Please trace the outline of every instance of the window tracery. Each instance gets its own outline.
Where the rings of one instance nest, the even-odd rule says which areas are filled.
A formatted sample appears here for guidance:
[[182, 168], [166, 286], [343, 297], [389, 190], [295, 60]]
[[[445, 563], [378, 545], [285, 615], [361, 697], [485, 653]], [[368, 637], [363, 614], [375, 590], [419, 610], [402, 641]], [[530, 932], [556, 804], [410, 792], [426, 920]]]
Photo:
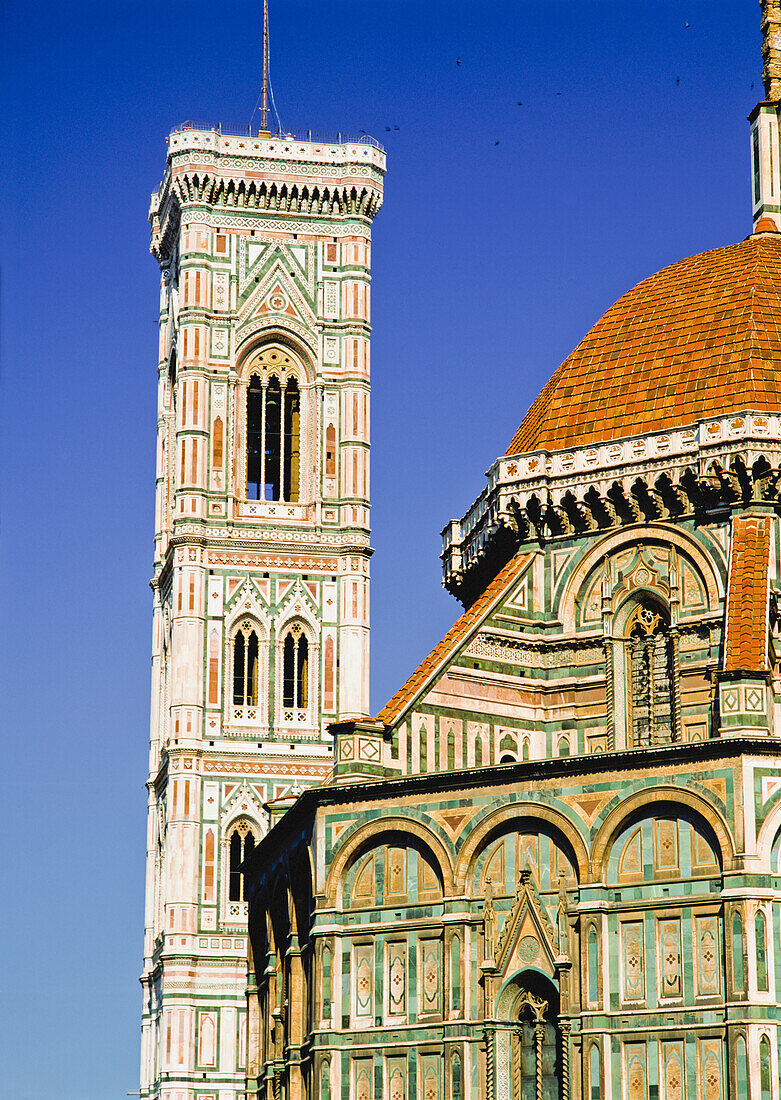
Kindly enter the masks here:
[[304, 710], [308, 705], [308, 676], [309, 654], [308, 640], [297, 623], [286, 634], [283, 645], [283, 706]]
[[251, 621], [244, 621], [235, 632], [233, 647], [233, 706], [244, 709], [258, 706], [258, 662], [259, 652], [258, 637]]
[[279, 348], [265, 348], [253, 366], [246, 393], [246, 436], [245, 441], [246, 499], [254, 500], [298, 503], [301, 495], [300, 474], [302, 399], [300, 381], [293, 359]]
[[283, 723], [299, 727], [313, 724], [316, 711], [314, 692], [313, 670], [317, 663], [317, 651], [312, 639], [310, 629], [305, 628], [301, 621], [297, 620], [282, 628], [277, 653], [278, 699]]
[[629, 617], [626, 628], [629, 681], [631, 688], [630, 716], [631, 728], [631, 743], [633, 747], [645, 747], [675, 740], [674, 699], [673, 685], [674, 667], [672, 637], [668, 615], [654, 600], [642, 599]]
[[244, 877], [239, 869], [244, 860], [250, 857], [259, 839], [259, 835], [254, 825], [246, 818], [242, 817], [229, 826], [222, 843], [222, 879], [223, 917], [226, 923], [247, 920], [247, 898], [245, 892]]
[[501, 1039], [498, 1048], [498, 1076], [509, 1078], [504, 1090], [514, 1100], [523, 1100], [528, 1096], [562, 1098], [569, 1096], [569, 1055], [567, 1029], [559, 1019], [559, 996], [557, 988], [546, 978], [534, 972], [526, 971], [516, 977], [507, 991], [508, 997], [516, 992], [507, 1014], [511, 1030], [504, 1033], [510, 1041], [509, 1048]]
[[265, 664], [265, 653], [261, 631], [253, 619], [246, 618], [241, 620], [234, 629], [228, 644], [228, 651], [231, 664], [230, 679], [230, 721], [256, 723], [262, 722], [265, 710], [265, 700], [261, 697], [260, 686], [262, 679], [262, 664]]

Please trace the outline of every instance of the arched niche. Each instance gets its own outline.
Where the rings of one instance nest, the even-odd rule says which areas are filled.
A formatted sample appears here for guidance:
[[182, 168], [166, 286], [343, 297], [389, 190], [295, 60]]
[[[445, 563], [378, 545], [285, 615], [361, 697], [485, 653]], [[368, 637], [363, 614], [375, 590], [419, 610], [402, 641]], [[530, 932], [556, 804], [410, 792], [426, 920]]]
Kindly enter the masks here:
[[578, 876], [575, 853], [562, 833], [547, 822], [533, 819], [521, 819], [504, 823], [486, 837], [484, 843], [476, 853], [468, 886], [473, 897], [484, 897], [489, 879], [495, 900], [515, 895], [520, 872], [530, 870], [539, 894], [550, 901], [559, 891], [562, 877], [567, 889], [577, 888]]
[[500, 1094], [512, 1100], [525, 1100], [526, 1096], [562, 1097], [569, 1078], [569, 1054], [567, 1033], [561, 1027], [559, 1018], [560, 1000], [558, 986], [539, 971], [530, 968], [514, 974], [497, 995], [494, 1016], [497, 1022], [493, 1047], [494, 1077]]
[[[642, 547], [658, 547], [666, 552], [674, 549], [679, 558], [678, 573], [679, 584], [684, 569], [691, 569], [703, 589], [706, 611], [718, 610], [725, 594], [726, 566], [721, 548], [715, 544], [707, 550], [698, 539], [681, 528], [652, 523], [643, 525], [641, 530], [635, 527], [613, 531], [586, 545], [582, 554], [570, 567], [557, 586], [553, 598], [554, 612], [562, 623], [565, 633], [572, 633], [586, 625], [579, 620], [578, 610], [593, 589], [601, 597], [602, 578], [606, 559], [612, 562], [623, 555], [635, 553]], [[623, 583], [616, 574], [611, 576], [611, 595], [619, 600], [628, 592], [643, 586], [636, 577], [644, 565], [638, 562], [628, 572]], [[658, 570], [659, 576], [654, 578], [651, 566], [645, 585], [660, 598], [669, 596], [670, 587], [662, 569]], [[593, 619], [593, 628], [601, 630], [601, 605]]]
[[384, 845], [405, 846], [415, 848], [435, 870], [441, 885], [443, 896], [447, 897], [452, 893], [453, 873], [451, 857], [443, 842], [435, 832], [420, 821], [398, 815], [388, 816], [357, 824], [341, 839], [327, 876], [324, 888], [326, 905], [342, 908], [344, 904], [343, 894], [346, 875], [354, 863], [369, 850]]
[[518, 832], [538, 832], [551, 837], [566, 855], [573, 869], [577, 881], [581, 881], [588, 871], [588, 853], [585, 840], [575, 824], [561, 810], [539, 803], [515, 802], [488, 809], [473, 822], [459, 852], [455, 870], [455, 883], [457, 892], [465, 891], [474, 879], [476, 862], [486, 847], [505, 833]]
[[352, 863], [345, 876], [342, 894], [343, 909], [375, 908], [387, 905], [406, 905], [439, 904], [443, 899], [441, 872], [423, 846], [409, 843], [407, 837], [397, 834], [372, 847]]
[[643, 818], [655, 816], [659, 818], [681, 818], [694, 824], [718, 855], [719, 871], [730, 868], [735, 855], [735, 844], [729, 827], [716, 807], [697, 791], [674, 787], [654, 786], [638, 791], [619, 801], [609, 810], [599, 826], [592, 845], [590, 871], [592, 880], [605, 882], [609, 873], [609, 860], [617, 839], [630, 825]]

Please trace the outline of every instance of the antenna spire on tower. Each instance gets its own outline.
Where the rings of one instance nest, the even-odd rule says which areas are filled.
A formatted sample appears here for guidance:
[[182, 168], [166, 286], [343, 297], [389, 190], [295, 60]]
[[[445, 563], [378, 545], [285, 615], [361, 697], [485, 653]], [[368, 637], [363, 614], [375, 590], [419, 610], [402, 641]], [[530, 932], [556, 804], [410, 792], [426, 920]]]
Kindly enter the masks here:
[[268, 77], [269, 44], [268, 37], [268, 0], [263, 0], [263, 28], [262, 51], [262, 79], [261, 102], [261, 129], [264, 133], [268, 133], [268, 88], [269, 84]]
[[781, 6], [778, 0], [760, 0], [762, 15], [762, 28], [763, 40], [762, 47], [764, 91], [766, 99], [772, 101], [781, 101]]

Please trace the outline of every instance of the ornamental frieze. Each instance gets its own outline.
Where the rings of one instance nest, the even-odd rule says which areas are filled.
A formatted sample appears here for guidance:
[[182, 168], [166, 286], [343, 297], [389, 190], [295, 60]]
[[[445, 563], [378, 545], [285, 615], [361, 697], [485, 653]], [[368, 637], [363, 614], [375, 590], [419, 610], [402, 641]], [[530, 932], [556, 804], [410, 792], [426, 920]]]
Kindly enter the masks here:
[[218, 761], [204, 760], [204, 772], [222, 772], [254, 774], [284, 773], [284, 775], [327, 776], [332, 770], [331, 765], [301, 764], [291, 764], [284, 760], [284, 767], [281, 767], [283, 760], [278, 761], [281, 766], [277, 767], [277, 761], [266, 762]]
[[568, 665], [583, 666], [593, 665], [604, 661], [604, 650], [601, 644], [590, 643], [580, 646], [547, 644], [538, 646], [532, 646], [486, 633], [479, 633], [464, 651], [464, 656], [472, 656], [530, 668], [549, 669]]
[[267, 570], [286, 569], [304, 569], [312, 571], [317, 570], [334, 573], [338, 567], [338, 559], [330, 559], [306, 558], [292, 555], [282, 556], [267, 556], [215, 551], [208, 554], [209, 565], [239, 565]]

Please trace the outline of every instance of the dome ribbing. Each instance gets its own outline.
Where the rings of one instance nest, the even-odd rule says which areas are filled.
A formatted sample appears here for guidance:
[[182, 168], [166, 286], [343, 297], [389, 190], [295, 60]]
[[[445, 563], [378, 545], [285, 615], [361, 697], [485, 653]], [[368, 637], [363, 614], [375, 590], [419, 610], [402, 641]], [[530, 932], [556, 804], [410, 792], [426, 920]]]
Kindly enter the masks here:
[[781, 233], [759, 233], [728, 247], [707, 251], [679, 262], [646, 279], [618, 300], [599, 320], [551, 378], [532, 405], [505, 453], [512, 455], [543, 449], [555, 450], [692, 425], [699, 420], [743, 410], [781, 412]]

